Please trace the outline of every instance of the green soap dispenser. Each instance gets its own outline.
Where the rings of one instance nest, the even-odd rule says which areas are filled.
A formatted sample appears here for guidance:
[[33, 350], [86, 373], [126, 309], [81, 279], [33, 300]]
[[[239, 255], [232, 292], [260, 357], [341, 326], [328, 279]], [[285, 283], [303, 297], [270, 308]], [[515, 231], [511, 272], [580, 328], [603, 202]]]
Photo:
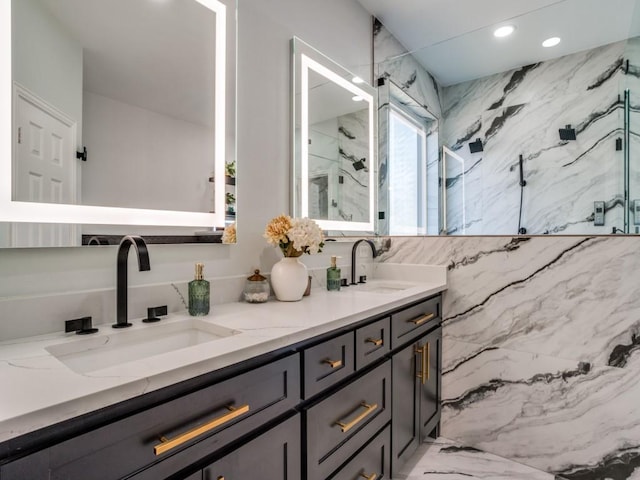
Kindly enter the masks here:
[[210, 310], [210, 281], [204, 280], [203, 273], [204, 264], [200, 263], [196, 263], [195, 268], [195, 279], [188, 283], [189, 309], [189, 314], [192, 316], [204, 316], [208, 314]]
[[337, 257], [332, 255], [331, 260], [331, 266], [327, 270], [327, 277], [326, 282], [328, 291], [339, 291], [341, 287], [341, 270], [337, 266]]

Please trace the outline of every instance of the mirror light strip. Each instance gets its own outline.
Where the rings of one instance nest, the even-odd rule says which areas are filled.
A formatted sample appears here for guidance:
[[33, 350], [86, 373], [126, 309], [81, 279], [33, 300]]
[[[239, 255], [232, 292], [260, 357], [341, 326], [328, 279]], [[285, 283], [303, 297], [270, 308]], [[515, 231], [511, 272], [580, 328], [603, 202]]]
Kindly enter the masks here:
[[196, 0], [200, 3], [216, 13], [216, 39], [215, 112], [215, 153], [214, 176], [214, 204], [216, 208], [214, 226], [224, 226], [226, 209], [225, 194], [225, 170], [226, 154], [225, 150], [226, 134], [226, 109], [227, 105], [226, 90], [226, 42], [227, 38], [226, 25], [226, 6], [217, 0]]
[[309, 84], [308, 73], [310, 69], [323, 76], [355, 95], [359, 96], [368, 103], [369, 131], [369, 150], [370, 154], [369, 177], [369, 222], [334, 221], [314, 219], [323, 230], [374, 231], [375, 199], [375, 177], [376, 165], [374, 124], [375, 116], [373, 96], [301, 52], [300, 57], [301, 73], [300, 77], [301, 99], [301, 123], [302, 127], [300, 133], [301, 151], [301, 217], [306, 218], [309, 213], [309, 168], [308, 164], [309, 116], [308, 106]]
[[196, 0], [216, 13], [215, 153], [215, 213], [168, 211], [145, 209], [38, 203], [11, 201], [12, 181], [12, 114], [11, 1], [0, 1], [0, 65], [4, 68], [0, 68], [0, 221], [13, 222], [124, 225], [203, 227], [208, 228], [225, 226], [225, 173], [226, 107], [228, 102], [226, 96], [226, 6], [217, 0]]
[[0, 218], [7, 206], [11, 201], [11, 193], [12, 183], [11, 179], [12, 131], [12, 78], [11, 31], [11, 1], [1, 1], [0, 6], [0, 45], [5, 46], [0, 49], [0, 93], [0, 183]]

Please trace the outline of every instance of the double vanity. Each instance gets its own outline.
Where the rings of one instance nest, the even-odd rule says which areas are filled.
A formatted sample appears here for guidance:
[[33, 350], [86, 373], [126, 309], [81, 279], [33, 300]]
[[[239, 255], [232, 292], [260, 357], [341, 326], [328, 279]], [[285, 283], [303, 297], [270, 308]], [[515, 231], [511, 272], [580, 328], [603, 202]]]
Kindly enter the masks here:
[[3, 379], [13, 387], [4, 392], [0, 414], [0, 479], [149, 479], [168, 478], [220, 480], [258, 477], [272, 479], [387, 478], [413, 453], [421, 438], [437, 432], [440, 415], [441, 293], [447, 286], [444, 268], [375, 264], [372, 282], [334, 292], [313, 289], [312, 295], [296, 303], [274, 302], [258, 305], [239, 303], [216, 305], [209, 316], [196, 318], [174, 313], [155, 325], [134, 321], [131, 329], [113, 330], [105, 323], [96, 334], [83, 337], [59, 333], [0, 343]]

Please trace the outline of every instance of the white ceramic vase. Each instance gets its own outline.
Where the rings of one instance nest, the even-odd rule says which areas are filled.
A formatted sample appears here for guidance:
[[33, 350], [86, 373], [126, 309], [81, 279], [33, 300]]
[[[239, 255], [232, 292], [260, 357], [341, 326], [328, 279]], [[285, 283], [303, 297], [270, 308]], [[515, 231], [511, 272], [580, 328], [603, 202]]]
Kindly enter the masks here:
[[275, 293], [276, 297], [279, 301], [287, 301], [291, 302], [301, 300], [308, 284], [308, 276], [306, 266], [295, 257], [285, 257], [274, 265], [271, 271], [271, 284]]

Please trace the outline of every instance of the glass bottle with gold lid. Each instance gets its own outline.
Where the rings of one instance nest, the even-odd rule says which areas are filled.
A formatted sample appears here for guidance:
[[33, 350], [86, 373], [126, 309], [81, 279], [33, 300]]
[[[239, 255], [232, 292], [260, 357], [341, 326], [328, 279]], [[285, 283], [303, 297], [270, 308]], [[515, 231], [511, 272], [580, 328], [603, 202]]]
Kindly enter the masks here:
[[269, 282], [265, 277], [261, 275], [259, 270], [257, 268], [252, 275], [247, 278], [244, 289], [244, 293], [243, 293], [245, 301], [249, 303], [264, 303], [268, 301], [270, 290]]

